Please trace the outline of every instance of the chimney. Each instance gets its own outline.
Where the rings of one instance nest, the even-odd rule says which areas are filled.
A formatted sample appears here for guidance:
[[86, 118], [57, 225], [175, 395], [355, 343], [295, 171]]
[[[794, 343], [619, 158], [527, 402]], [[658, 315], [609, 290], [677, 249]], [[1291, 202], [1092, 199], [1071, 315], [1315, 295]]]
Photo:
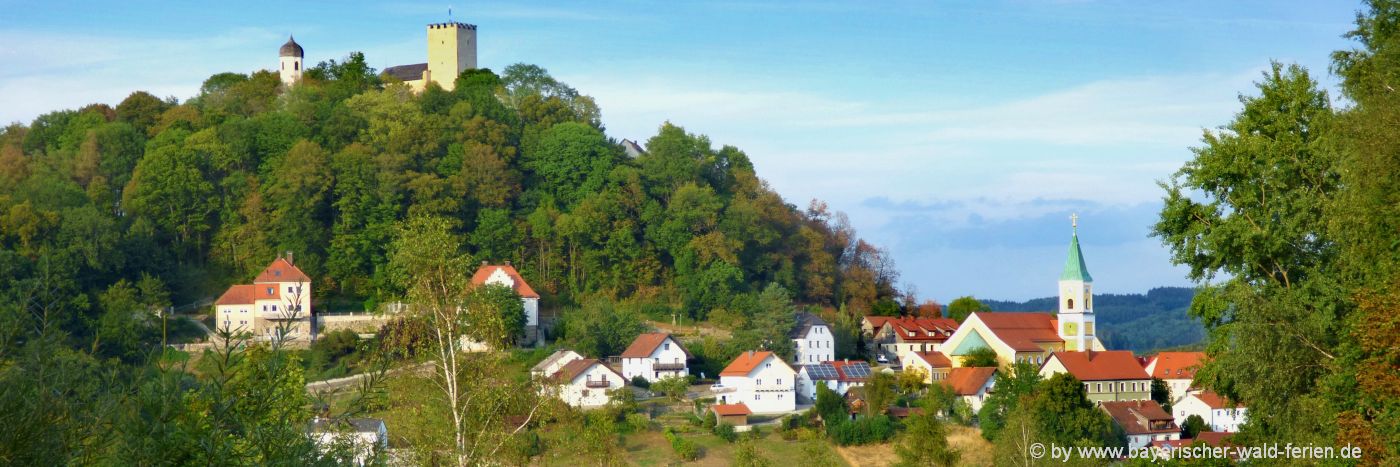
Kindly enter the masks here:
[[486, 266], [489, 264], [487, 260], [482, 260], [481, 262], [481, 266]]
[[507, 266], [511, 266], [512, 264], [513, 263], [509, 260], [507, 260], [503, 263]]
[[294, 265], [293, 255], [293, 251], [287, 250], [289, 251], [286, 251], [285, 255], [287, 262]]

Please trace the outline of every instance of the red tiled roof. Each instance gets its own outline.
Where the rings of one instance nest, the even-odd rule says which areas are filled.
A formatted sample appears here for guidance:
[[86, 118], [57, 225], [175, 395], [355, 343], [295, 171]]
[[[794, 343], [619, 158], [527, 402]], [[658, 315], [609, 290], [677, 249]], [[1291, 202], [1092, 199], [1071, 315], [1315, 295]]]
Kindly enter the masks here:
[[1053, 352], [1051, 358], [1056, 359], [1064, 366], [1067, 372], [1081, 381], [1149, 379], [1144, 369], [1138, 364], [1131, 351], [1089, 351], [1085, 352]]
[[996, 367], [959, 367], [950, 370], [948, 377], [943, 383], [953, 389], [954, 393], [958, 395], [976, 395], [977, 393], [995, 373], [997, 369]]
[[[1179, 432], [1180, 428], [1175, 424], [1171, 415], [1165, 412], [1157, 402], [1149, 400], [1134, 400], [1132, 401], [1106, 401], [1101, 403], [1100, 407], [1107, 412], [1114, 421], [1129, 435], [1135, 435]], [[1165, 422], [1165, 426], [1154, 429], [1151, 424], [1155, 422]]]
[[951, 360], [946, 356], [940, 352], [934, 351], [927, 351], [923, 352], [910, 352], [934, 368], [950, 368], [952, 364]]
[[1239, 405], [1211, 391], [1202, 391], [1193, 395], [1212, 409], [1222, 409], [1239, 407]]
[[281, 300], [280, 288], [276, 285], [264, 284], [255, 284], [251, 286], [254, 288], [253, 294], [255, 300]]
[[1150, 376], [1163, 379], [1193, 379], [1196, 371], [1206, 358], [1204, 352], [1161, 352], [1152, 359], [1153, 372]]
[[1197, 434], [1195, 441], [1199, 441], [1208, 445], [1215, 446], [1222, 446], [1231, 444], [1229, 441], [1233, 434], [1228, 432], [1208, 432], [1202, 431]]
[[737, 403], [735, 404], [715, 404], [711, 406], [712, 410], [719, 416], [736, 416], [741, 415], [746, 416], [752, 414], [752, 411], [743, 403]]
[[472, 278], [473, 285], [483, 285], [490, 276], [497, 270], [501, 270], [510, 277], [514, 283], [513, 288], [522, 298], [540, 298], [539, 294], [534, 291], [513, 266], [508, 264], [504, 265], [484, 265], [476, 271]]
[[899, 317], [889, 316], [866, 315], [863, 319], [870, 324], [873, 329], [878, 331], [887, 321], [898, 318]]
[[303, 272], [286, 259], [279, 257], [267, 266], [255, 279], [254, 283], [297, 282], [310, 282], [311, 279]]
[[[721, 371], [721, 376], [746, 376], [761, 363], [769, 357], [773, 355], [771, 351], [748, 351], [742, 353], [726, 367]], [[774, 359], [781, 364], [781, 359]]]
[[957, 321], [949, 318], [926, 318], [904, 317], [902, 318], [886, 320], [884, 325], [890, 326], [895, 335], [902, 341], [917, 341], [942, 342], [947, 340], [958, 327]]
[[1057, 330], [1055, 316], [1047, 313], [1029, 312], [974, 312], [973, 314], [999, 339], [1017, 351], [1040, 351], [1043, 349], [1036, 343], [1055, 342], [1062, 342]]
[[607, 369], [619, 378], [619, 381], [625, 384], [626, 380], [621, 374], [596, 359], [578, 359], [572, 361], [560, 368], [552, 377], [562, 383], [569, 383], [595, 365], [600, 365]]
[[620, 356], [623, 358], [649, 358], [657, 348], [669, 338], [687, 357], [691, 356], [689, 352], [667, 333], [643, 333], [636, 338]]
[[255, 285], [233, 285], [225, 293], [218, 298], [215, 305], [250, 305], [254, 303]]

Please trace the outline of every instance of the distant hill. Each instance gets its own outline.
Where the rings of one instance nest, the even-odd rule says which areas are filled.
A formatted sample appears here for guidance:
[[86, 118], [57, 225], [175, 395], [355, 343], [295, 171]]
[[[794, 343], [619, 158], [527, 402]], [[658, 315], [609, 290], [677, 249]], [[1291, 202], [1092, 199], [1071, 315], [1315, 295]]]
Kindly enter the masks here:
[[[1094, 309], [1099, 329], [1099, 338], [1108, 349], [1132, 350], [1137, 353], [1148, 353], [1163, 349], [1196, 346], [1205, 340], [1205, 332], [1203, 326], [1188, 316], [1187, 311], [1194, 295], [1194, 289], [1179, 287], [1163, 287], [1151, 289], [1145, 294], [1100, 294], [1094, 296]], [[981, 300], [995, 311], [1035, 311], [1052, 312], [1057, 309], [1057, 297], [1044, 297], [1021, 302], [993, 300]]]

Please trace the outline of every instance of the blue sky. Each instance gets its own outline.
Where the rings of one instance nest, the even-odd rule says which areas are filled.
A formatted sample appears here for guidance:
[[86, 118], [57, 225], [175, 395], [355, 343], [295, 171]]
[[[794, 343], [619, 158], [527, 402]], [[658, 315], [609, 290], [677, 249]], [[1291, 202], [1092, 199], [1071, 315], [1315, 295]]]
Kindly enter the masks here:
[[1355, 1], [1216, 2], [1007, 1], [1003, 2], [620, 2], [221, 2], [207, 6], [184, 2], [0, 2], [0, 122], [27, 121], [44, 112], [96, 102], [116, 103], [135, 89], [186, 99], [212, 73], [276, 68], [276, 50], [291, 32], [314, 63], [362, 50], [375, 68], [424, 61], [425, 23], [443, 21], [451, 4], [455, 19], [479, 25], [480, 66], [498, 69], [515, 62], [535, 63], [599, 101], [613, 137], [646, 140], [664, 120], [745, 150], [770, 185], [798, 207], [817, 197], [847, 214], [862, 236], [891, 250], [907, 284], [942, 303], [966, 294], [1002, 300], [1053, 295], [1069, 235], [1068, 214], [1078, 211], [1086, 260], [1102, 293], [1140, 292], [1157, 285], [1189, 285], [1158, 241], [1147, 236], [1162, 197], [1157, 184], [1187, 161], [1203, 130], [1227, 123], [1270, 59], [1303, 64], [1330, 90], [1337, 80], [1326, 72], [1330, 51], [1351, 46], [1343, 37], [1360, 5]]

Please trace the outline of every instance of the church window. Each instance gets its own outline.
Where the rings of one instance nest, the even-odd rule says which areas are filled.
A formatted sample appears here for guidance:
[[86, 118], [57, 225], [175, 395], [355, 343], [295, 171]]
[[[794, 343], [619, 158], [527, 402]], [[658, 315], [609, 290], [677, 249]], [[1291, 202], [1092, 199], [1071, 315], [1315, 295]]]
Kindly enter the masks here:
[[295, 70], [299, 71], [300, 69], [299, 67], [300, 63], [298, 62], [294, 62], [294, 70]]
[[1070, 310], [1074, 309], [1074, 302], [1072, 298], [1068, 299], [1067, 300], [1067, 309], [1071, 309]]

